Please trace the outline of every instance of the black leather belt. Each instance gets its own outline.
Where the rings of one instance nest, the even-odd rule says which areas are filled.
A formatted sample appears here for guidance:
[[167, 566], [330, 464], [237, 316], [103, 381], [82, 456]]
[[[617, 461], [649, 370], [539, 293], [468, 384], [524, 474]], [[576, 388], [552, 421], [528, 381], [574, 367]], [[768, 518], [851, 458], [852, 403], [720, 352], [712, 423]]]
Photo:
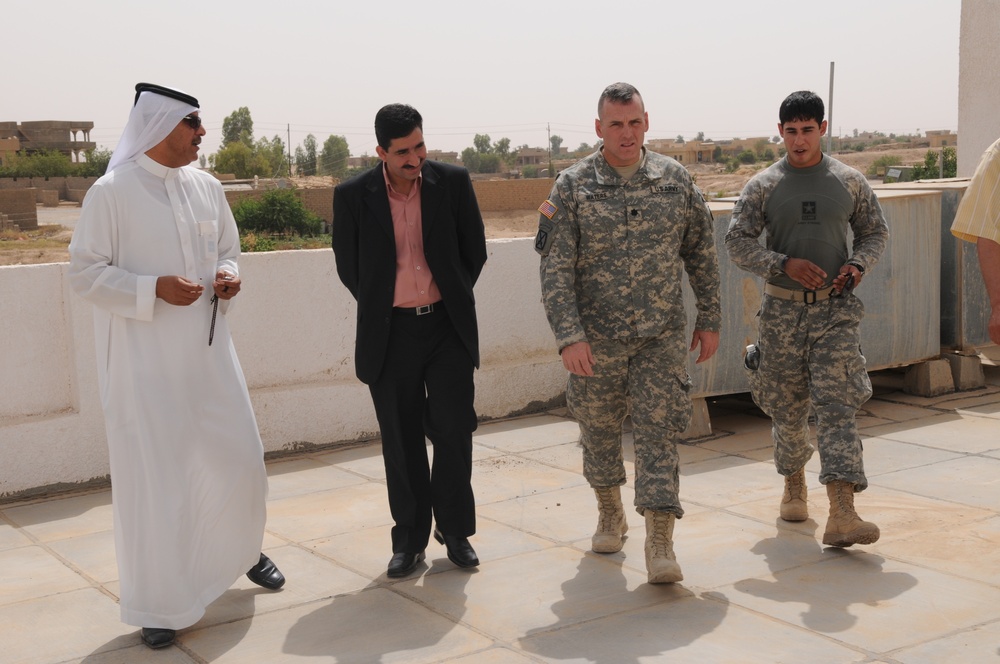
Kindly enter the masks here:
[[443, 301], [438, 301], [438, 302], [426, 305], [415, 307], [393, 307], [393, 313], [395, 314], [420, 316], [430, 314], [436, 311], [440, 311], [444, 309], [444, 305]]

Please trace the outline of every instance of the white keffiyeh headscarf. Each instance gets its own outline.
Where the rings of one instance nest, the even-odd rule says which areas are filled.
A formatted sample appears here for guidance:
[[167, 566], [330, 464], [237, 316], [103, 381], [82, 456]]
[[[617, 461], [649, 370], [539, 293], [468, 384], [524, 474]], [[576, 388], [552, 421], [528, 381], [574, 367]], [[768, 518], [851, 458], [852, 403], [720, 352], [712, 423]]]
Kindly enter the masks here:
[[119, 166], [134, 160], [139, 156], [158, 144], [170, 134], [182, 118], [199, 109], [196, 105], [150, 91], [141, 91], [129, 117], [128, 123], [107, 167], [108, 174]]

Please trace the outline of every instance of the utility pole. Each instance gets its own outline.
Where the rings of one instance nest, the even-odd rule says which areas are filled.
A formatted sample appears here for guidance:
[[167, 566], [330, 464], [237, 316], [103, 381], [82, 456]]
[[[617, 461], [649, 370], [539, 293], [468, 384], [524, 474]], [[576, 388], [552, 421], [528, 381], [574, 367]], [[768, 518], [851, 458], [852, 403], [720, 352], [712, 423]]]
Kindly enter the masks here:
[[292, 174], [292, 163], [290, 143], [290, 123], [286, 125], [287, 137], [287, 143], [286, 145], [288, 153], [288, 164], [289, 178]]
[[832, 154], [832, 138], [833, 122], [834, 94], [834, 75], [835, 63], [831, 61], [830, 64], [829, 87], [828, 106], [828, 124], [827, 147], [827, 152]]
[[547, 123], [547, 145], [548, 165], [549, 177], [554, 177], [553, 170], [551, 145], [551, 136], [550, 125], [551, 124]]

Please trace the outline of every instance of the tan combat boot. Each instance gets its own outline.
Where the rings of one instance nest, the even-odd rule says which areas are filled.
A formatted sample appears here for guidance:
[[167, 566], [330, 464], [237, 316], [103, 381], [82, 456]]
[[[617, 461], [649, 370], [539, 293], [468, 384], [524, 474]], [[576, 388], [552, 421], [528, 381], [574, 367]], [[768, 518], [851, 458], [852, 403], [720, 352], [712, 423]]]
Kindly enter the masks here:
[[595, 533], [592, 538], [592, 551], [599, 553], [612, 553], [620, 551], [623, 546], [623, 537], [628, 529], [619, 486], [603, 487], [594, 489], [598, 500], [599, 518]]
[[786, 521], [793, 522], [805, 521], [808, 517], [807, 491], [804, 467], [797, 472], [784, 478], [785, 484], [780, 510], [780, 518]]
[[646, 526], [645, 555], [648, 578], [648, 582], [652, 584], [661, 583], [671, 583], [683, 580], [681, 569], [677, 562], [672, 546], [672, 538], [675, 520], [675, 514], [646, 509], [644, 514]]
[[879, 528], [875, 524], [861, 520], [854, 508], [854, 486], [850, 483], [842, 481], [831, 481], [826, 486], [830, 504], [830, 512], [822, 542], [826, 545], [840, 547], [849, 547], [855, 544], [871, 544], [877, 541], [880, 535]]

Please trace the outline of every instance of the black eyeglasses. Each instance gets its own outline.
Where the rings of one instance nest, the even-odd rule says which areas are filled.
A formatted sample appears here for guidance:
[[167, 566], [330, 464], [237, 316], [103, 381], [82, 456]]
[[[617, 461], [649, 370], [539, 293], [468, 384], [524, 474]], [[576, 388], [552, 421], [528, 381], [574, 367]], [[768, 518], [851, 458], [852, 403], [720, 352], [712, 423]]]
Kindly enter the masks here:
[[202, 120], [200, 116], [194, 115], [189, 115], [182, 118], [182, 121], [188, 124], [188, 126], [194, 130], [198, 130], [202, 125]]

